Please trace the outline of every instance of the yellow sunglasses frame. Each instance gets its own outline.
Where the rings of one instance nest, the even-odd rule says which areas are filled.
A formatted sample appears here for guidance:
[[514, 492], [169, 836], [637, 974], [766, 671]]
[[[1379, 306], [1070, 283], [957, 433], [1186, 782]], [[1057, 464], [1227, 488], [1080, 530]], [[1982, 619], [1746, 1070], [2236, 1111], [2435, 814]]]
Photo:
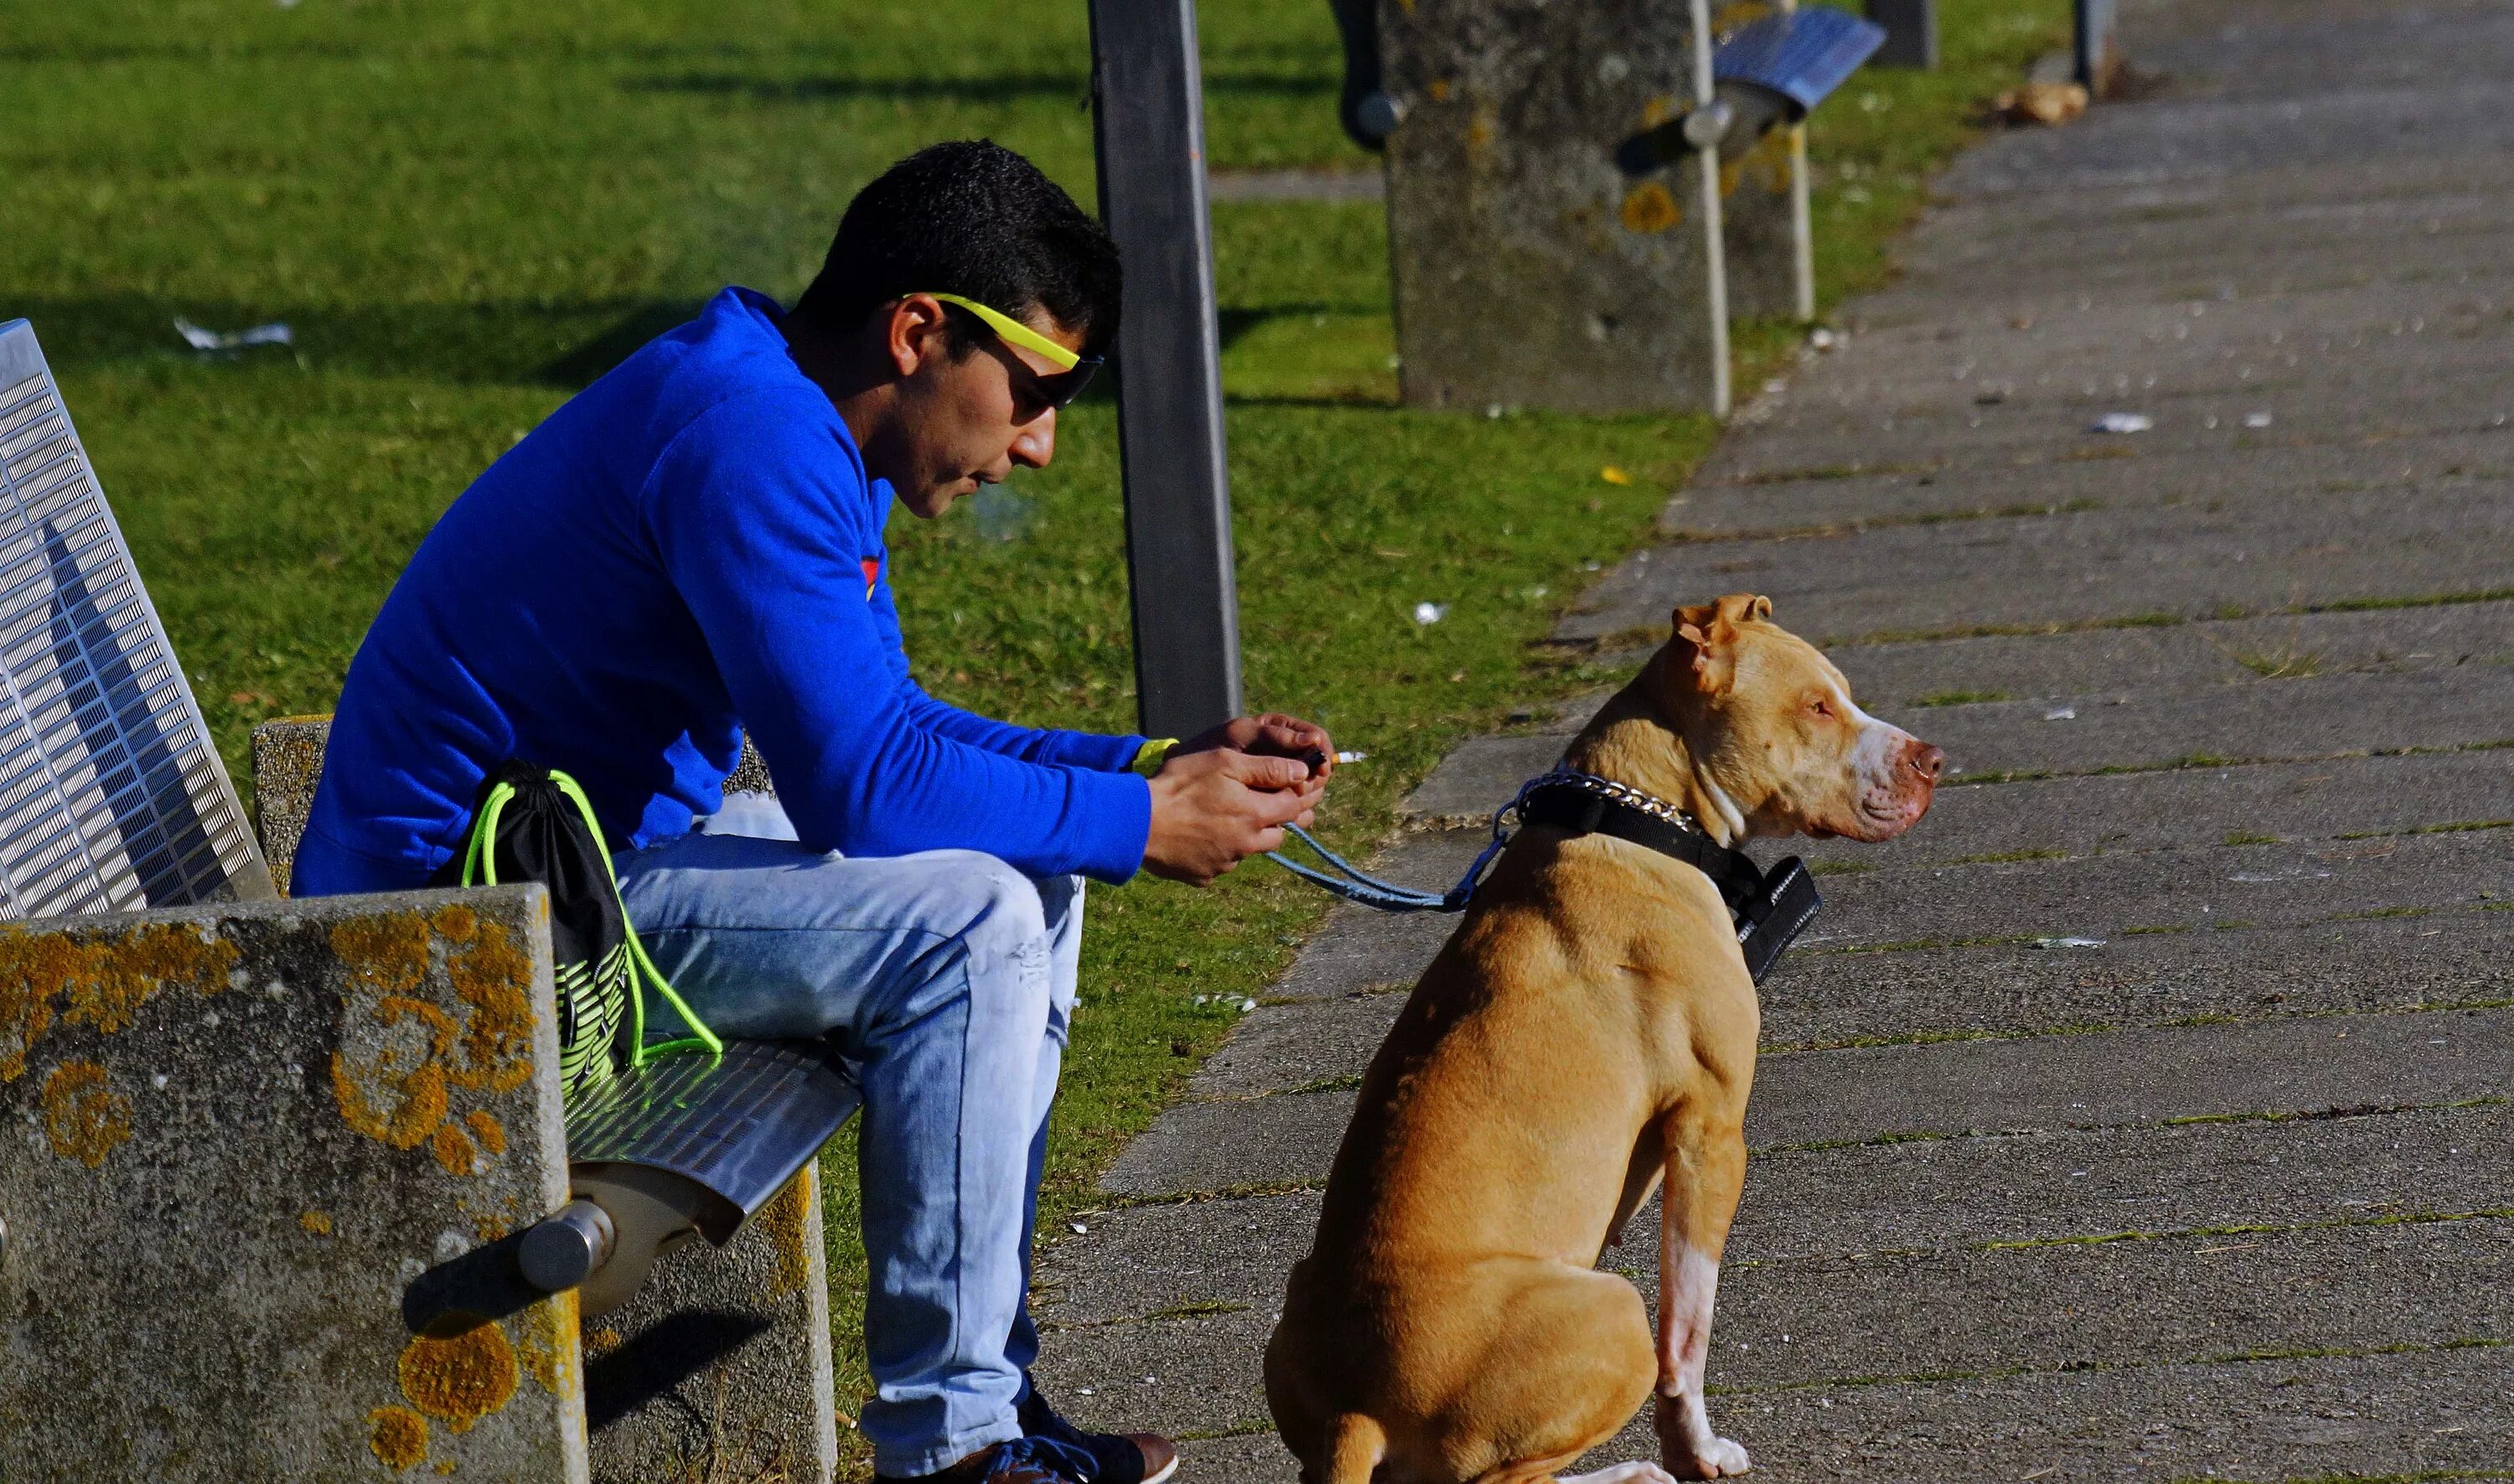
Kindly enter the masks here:
[[960, 307], [974, 314], [1006, 342], [1044, 356], [1062, 372], [1071, 372], [1082, 363], [1078, 353], [1048, 339], [1009, 316], [987, 305], [960, 296], [944, 293], [930, 293], [929, 297]]

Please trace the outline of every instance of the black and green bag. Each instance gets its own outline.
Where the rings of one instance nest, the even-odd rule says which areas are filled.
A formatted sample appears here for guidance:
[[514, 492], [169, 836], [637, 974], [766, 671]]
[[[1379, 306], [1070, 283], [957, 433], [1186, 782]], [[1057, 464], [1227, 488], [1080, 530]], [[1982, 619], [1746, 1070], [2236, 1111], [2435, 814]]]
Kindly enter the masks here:
[[[699, 1020], [648, 958], [625, 910], [608, 850], [590, 803], [568, 774], [512, 760], [494, 771], [482, 783], [458, 881], [463, 886], [537, 881], [548, 891], [562, 1085], [568, 1090], [611, 1080], [623, 1069], [638, 1067], [659, 1055], [691, 1050], [720, 1055], [723, 1043]], [[651, 1045], [646, 1042], [644, 989], [649, 984], [669, 1001], [695, 1034]]]

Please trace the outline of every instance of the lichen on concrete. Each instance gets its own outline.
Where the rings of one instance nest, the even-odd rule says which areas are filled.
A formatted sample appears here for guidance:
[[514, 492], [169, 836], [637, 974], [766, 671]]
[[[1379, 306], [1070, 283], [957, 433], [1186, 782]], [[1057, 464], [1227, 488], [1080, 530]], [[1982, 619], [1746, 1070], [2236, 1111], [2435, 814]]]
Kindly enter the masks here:
[[401, 1390], [418, 1412], [444, 1423], [456, 1433], [466, 1432], [482, 1419], [503, 1409], [514, 1396], [520, 1372], [514, 1348], [499, 1322], [474, 1315], [451, 1315], [408, 1342], [396, 1362]]
[[43, 1119], [50, 1147], [56, 1156], [95, 1169], [101, 1166], [113, 1149], [131, 1138], [131, 1099], [109, 1087], [106, 1069], [93, 1062], [74, 1060], [61, 1063], [45, 1081], [42, 1096]]
[[405, 1472], [426, 1460], [428, 1425], [425, 1418], [403, 1407], [381, 1407], [368, 1413], [370, 1450], [379, 1461], [394, 1470]]
[[0, 1286], [0, 1469], [69, 1484], [383, 1477], [445, 1466], [463, 1480], [585, 1484], [585, 1414], [572, 1302], [497, 1313], [486, 1325], [415, 1337], [404, 1305], [414, 1281], [555, 1207], [567, 1193], [542, 890], [512, 887], [448, 894], [281, 902], [61, 920], [0, 929], [0, 1121], [35, 1136], [0, 1142], [0, 1205], [11, 1238]]
[[150, 998], [169, 985], [187, 985], [208, 996], [224, 988], [238, 958], [235, 945], [185, 924], [142, 921], [114, 934], [75, 938], [14, 925], [0, 931], [0, 1081], [11, 1081], [25, 1073], [29, 1055], [57, 1023], [90, 1025], [108, 1035], [129, 1026]]

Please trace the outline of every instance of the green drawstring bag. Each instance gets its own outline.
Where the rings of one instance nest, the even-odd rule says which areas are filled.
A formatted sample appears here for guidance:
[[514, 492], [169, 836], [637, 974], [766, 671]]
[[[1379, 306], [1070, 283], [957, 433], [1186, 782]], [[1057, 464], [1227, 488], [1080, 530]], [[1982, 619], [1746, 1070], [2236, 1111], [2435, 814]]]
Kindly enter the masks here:
[[[695, 1051], [720, 1055], [723, 1043], [697, 1017], [649, 959], [628, 920], [599, 823], [584, 791], [567, 774], [520, 761], [508, 761], [483, 781], [458, 882], [465, 887], [532, 881], [548, 890], [563, 1087], [569, 1092], [607, 1081], [663, 1054]], [[644, 990], [649, 984], [667, 1000], [694, 1034], [650, 1045], [646, 1041]]]

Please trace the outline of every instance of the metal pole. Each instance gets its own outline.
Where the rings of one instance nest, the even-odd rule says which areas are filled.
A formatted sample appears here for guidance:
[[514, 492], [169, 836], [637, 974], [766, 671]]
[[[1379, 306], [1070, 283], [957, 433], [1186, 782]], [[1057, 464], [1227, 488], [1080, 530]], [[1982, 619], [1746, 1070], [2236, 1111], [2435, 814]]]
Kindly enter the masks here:
[[2116, 37], [2116, 0], [2074, 0], [2074, 78], [2088, 90], [2090, 97], [2102, 99], [2111, 89], [2118, 60]]
[[[1716, 142], [1697, 151], [1703, 232], [1706, 236], [1706, 309], [1708, 317], [1712, 381], [1710, 413], [1716, 418], [1725, 419], [1731, 411], [1732, 398], [1723, 199], [1721, 189], [1721, 162]], [[1708, 109], [1717, 100], [1713, 42], [1707, 0], [1691, 0], [1695, 106]]]
[[[1816, 301], [1811, 212], [1811, 185], [1808, 173], [1807, 125], [1803, 122], [1790, 128], [1791, 175], [1791, 199], [1794, 306], [1797, 318], [1803, 321], [1813, 320], [1816, 312]], [[1784, 0], [1784, 12], [1796, 12], [1798, 0]]]
[[1101, 211], [1122, 254], [1126, 295], [1117, 347], [1119, 426], [1140, 724], [1147, 735], [1187, 737], [1239, 713], [1241, 702], [1235, 578], [1204, 160], [1200, 83], [1194, 0], [1090, 0], [1093, 92]]
[[1935, 0], [1866, 0], [1867, 18], [1888, 31], [1887, 41], [1873, 59], [1876, 65], [1935, 70], [1939, 63], [1939, 42]]

